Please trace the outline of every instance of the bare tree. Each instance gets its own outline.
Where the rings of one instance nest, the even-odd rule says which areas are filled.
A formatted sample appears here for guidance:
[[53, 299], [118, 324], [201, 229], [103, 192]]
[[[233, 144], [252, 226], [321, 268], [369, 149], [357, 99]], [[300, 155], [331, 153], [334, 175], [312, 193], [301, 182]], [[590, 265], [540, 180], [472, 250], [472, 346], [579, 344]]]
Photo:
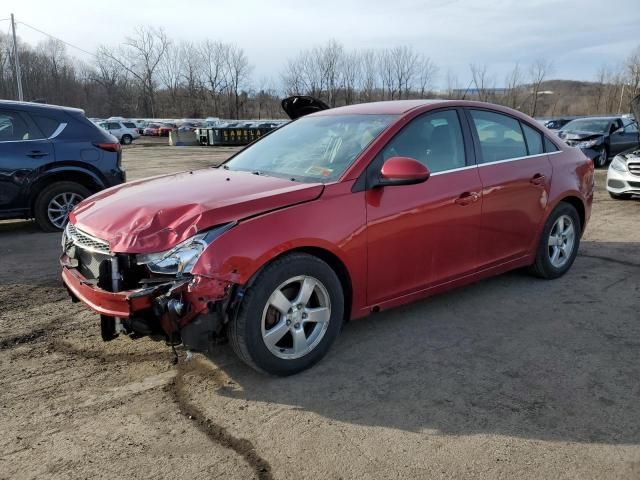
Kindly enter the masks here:
[[360, 51], [361, 74], [360, 90], [364, 101], [373, 101], [375, 92], [378, 87], [379, 74], [378, 65], [378, 54], [375, 50], [369, 49], [361, 52]]
[[506, 106], [516, 109], [520, 104], [523, 91], [523, 76], [518, 62], [516, 62], [511, 72], [507, 75], [505, 83], [506, 87], [505, 96], [504, 98]]
[[230, 105], [233, 105], [233, 109], [229, 116], [233, 118], [239, 118], [240, 112], [240, 91], [247, 81], [252, 68], [243, 49], [236, 46], [230, 46], [228, 50], [227, 61], [228, 77], [228, 92], [231, 99]]
[[531, 88], [531, 105], [530, 114], [533, 118], [537, 114], [537, 110], [539, 99], [539, 95], [541, 91], [541, 85], [552, 70], [553, 66], [551, 61], [543, 59], [537, 59], [530, 67], [529, 72]]
[[472, 82], [475, 87], [476, 93], [480, 101], [490, 101], [491, 90], [493, 89], [492, 81], [488, 74], [488, 68], [486, 64], [470, 64], [470, 69], [472, 77]]
[[452, 69], [448, 69], [446, 75], [446, 95], [448, 99], [455, 99], [459, 97], [458, 91], [459, 93], [460, 87], [458, 77]]
[[138, 80], [143, 94], [143, 110], [148, 114], [155, 117], [155, 98], [157, 69], [170, 44], [169, 40], [164, 30], [151, 27], [137, 27], [133, 37], [127, 37], [122, 47], [115, 51], [102, 47], [102, 55], [109, 56]]
[[433, 88], [433, 84], [437, 75], [438, 68], [430, 58], [422, 55], [417, 63], [418, 75], [418, 80], [419, 94], [420, 98], [424, 98], [427, 94]]
[[342, 59], [342, 63], [339, 67], [342, 73], [343, 89], [344, 90], [345, 102], [348, 105], [354, 103], [357, 89], [360, 82], [360, 78], [362, 74], [362, 62], [360, 54], [357, 52], [351, 52], [344, 55]]

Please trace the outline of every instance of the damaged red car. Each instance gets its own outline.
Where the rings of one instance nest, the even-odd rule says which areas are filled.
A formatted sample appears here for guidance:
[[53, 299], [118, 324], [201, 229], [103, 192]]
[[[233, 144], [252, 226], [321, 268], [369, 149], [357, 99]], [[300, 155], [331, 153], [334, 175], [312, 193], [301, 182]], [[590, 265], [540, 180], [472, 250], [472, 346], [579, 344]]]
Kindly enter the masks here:
[[121, 333], [133, 336], [150, 335], [203, 352], [226, 336], [238, 356], [252, 367], [271, 374], [288, 375], [310, 367], [325, 355], [345, 322], [524, 266], [539, 277], [551, 279], [566, 274], [576, 256], [580, 239], [590, 217], [594, 184], [593, 165], [580, 150], [568, 147], [552, 133], [518, 111], [479, 102], [406, 100], [355, 105], [331, 109], [307, 96], [283, 100], [284, 109], [295, 119], [236, 154], [220, 167], [167, 175], [117, 186], [86, 199], [75, 208], [63, 236], [62, 277], [73, 299], [83, 302], [100, 315], [103, 339], [109, 340]]

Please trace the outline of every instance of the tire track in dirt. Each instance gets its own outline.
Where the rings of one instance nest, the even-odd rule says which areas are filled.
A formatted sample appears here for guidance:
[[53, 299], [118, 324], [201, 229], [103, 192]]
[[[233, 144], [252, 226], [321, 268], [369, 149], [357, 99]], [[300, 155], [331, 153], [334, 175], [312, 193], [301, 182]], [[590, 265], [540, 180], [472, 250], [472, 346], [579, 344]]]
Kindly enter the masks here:
[[606, 261], [622, 265], [636, 268], [640, 268], [640, 264], [628, 261], [621, 260], [610, 257], [602, 256], [598, 255], [584, 254], [579, 254], [578, 256], [586, 258], [595, 259]]
[[24, 334], [4, 338], [0, 340], [0, 350], [6, 350], [11, 349], [18, 346], [18, 345], [30, 343], [35, 343], [50, 332], [45, 328], [40, 328]]
[[[224, 377], [219, 371], [208, 366], [196, 358], [187, 363], [183, 360], [177, 364], [177, 375], [167, 384], [167, 390], [173, 398], [181, 414], [193, 422], [198, 429], [207, 436], [211, 442], [233, 451], [244, 459], [254, 472], [257, 478], [261, 480], [273, 480], [270, 463], [260, 456], [252, 442], [247, 439], [234, 436], [223, 426], [215, 423], [206, 417], [203, 411], [194, 404], [189, 398], [188, 387], [185, 381], [185, 375], [192, 373], [211, 380], [217, 387], [222, 389], [226, 388]], [[170, 361], [170, 355], [164, 352], [132, 353], [107, 353], [80, 349], [67, 342], [59, 340], [53, 340], [50, 345], [54, 350], [64, 354], [72, 356], [76, 355], [86, 359], [102, 362], [129, 361], [154, 361], [163, 360]]]

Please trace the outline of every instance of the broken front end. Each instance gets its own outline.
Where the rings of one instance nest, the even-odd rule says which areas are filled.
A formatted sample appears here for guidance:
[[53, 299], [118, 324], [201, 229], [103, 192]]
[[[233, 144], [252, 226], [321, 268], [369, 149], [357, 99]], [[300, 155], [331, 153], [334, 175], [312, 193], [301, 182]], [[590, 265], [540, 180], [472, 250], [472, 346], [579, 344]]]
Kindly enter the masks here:
[[60, 259], [63, 281], [74, 302], [81, 301], [100, 315], [101, 332], [103, 340], [108, 341], [123, 333], [133, 337], [148, 336], [158, 339], [164, 339], [172, 345], [182, 344], [190, 350], [207, 351], [220, 339], [229, 312], [236, 306], [231, 303], [237, 292], [234, 284], [220, 280], [190, 273], [193, 266], [206, 247], [233, 224], [228, 224], [196, 235], [167, 251], [150, 254], [115, 253], [110, 251], [108, 242], [88, 234], [69, 222], [62, 237], [62, 255]]

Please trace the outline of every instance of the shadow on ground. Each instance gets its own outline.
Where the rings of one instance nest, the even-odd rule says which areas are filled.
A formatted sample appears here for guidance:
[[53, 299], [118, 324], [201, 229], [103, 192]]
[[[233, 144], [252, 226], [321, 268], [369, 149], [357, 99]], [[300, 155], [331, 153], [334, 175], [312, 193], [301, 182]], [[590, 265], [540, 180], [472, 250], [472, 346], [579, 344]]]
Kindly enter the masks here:
[[210, 356], [242, 388], [247, 399], [291, 406], [342, 422], [415, 431], [430, 429], [449, 435], [488, 433], [545, 440], [637, 444], [640, 440], [640, 244], [591, 243], [585, 242], [570, 274], [556, 281], [535, 280], [522, 272], [514, 272], [420, 302], [347, 324], [327, 358], [308, 372], [282, 379], [259, 375], [235, 360], [228, 347]]

